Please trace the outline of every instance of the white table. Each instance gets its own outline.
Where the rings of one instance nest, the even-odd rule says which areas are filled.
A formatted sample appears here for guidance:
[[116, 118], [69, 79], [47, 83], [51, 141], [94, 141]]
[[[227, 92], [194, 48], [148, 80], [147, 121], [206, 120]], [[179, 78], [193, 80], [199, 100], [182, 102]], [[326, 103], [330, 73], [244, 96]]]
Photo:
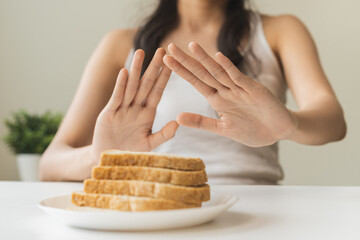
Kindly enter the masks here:
[[290, 240], [299, 239], [304, 240], [313, 239], [360, 240], [360, 187], [301, 187], [279, 186], [212, 186], [213, 190], [236, 194], [240, 199], [238, 203], [213, 221], [209, 223], [189, 228], [163, 231], [143, 232], [111, 232], [84, 230], [64, 225], [45, 213], [36, 206], [39, 201], [52, 196], [67, 194], [73, 191], [82, 189], [82, 183], [46, 183], [24, 182], [0, 182], [0, 239], [33, 239], [40, 240], [45, 239], [54, 240], [59, 239], [63, 240], [74, 239], [78, 240], [133, 239], [180, 239], [184, 240], [201, 239], [263, 239]]

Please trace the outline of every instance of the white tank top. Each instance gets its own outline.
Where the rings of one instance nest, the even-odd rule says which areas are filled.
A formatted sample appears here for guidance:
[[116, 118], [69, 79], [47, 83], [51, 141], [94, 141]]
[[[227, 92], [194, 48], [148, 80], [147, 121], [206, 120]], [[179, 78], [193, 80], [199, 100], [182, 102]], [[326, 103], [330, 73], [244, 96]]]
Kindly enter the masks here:
[[[278, 180], [282, 179], [283, 175], [281, 167], [278, 161], [278, 148], [277, 144], [269, 146], [256, 148], [248, 147], [238, 142], [215, 134], [207, 131], [184, 127], [180, 126], [174, 138], [155, 149], [154, 152], [163, 152], [200, 157], [205, 162], [209, 183], [222, 184], [277, 184]], [[171, 120], [175, 120], [177, 115], [183, 112], [191, 112], [214, 118], [220, 118], [207, 101], [196, 89], [185, 80], [173, 72], [164, 91], [162, 98], [158, 106], [152, 132], [157, 132]], [[250, 27], [251, 31], [249, 44], [243, 53], [248, 64], [255, 69], [257, 66], [261, 66], [254, 79], [267, 87], [285, 104], [286, 98], [286, 83], [275, 56], [265, 37], [260, 16], [257, 12], [252, 14]], [[132, 49], [127, 59], [125, 67], [129, 70], [134, 52]], [[256, 61], [252, 56], [256, 56]]]

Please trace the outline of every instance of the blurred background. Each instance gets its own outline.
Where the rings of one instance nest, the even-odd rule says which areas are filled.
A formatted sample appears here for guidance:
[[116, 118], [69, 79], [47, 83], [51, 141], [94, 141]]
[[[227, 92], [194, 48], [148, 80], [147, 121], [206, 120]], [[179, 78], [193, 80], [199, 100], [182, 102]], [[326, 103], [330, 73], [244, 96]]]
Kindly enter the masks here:
[[[21, 109], [36, 113], [42, 113], [48, 110], [65, 113], [74, 95], [85, 65], [91, 54], [103, 36], [112, 29], [134, 27], [153, 10], [156, 0], [17, 0], [0, 0], [0, 137], [3, 138], [7, 131], [4, 125], [4, 119], [9, 117], [11, 112]], [[360, 113], [359, 109], [360, 97], [359, 91], [360, 87], [360, 30], [358, 26], [360, 19], [358, 12], [360, 1], [354, 0], [314, 0], [253, 0], [253, 6], [264, 14], [294, 14], [306, 24], [313, 36], [318, 47], [324, 69], [344, 109], [348, 126], [348, 134], [343, 141], [322, 146], [307, 146], [285, 141], [280, 144], [280, 158], [285, 174], [284, 185], [360, 185], [360, 152], [357, 148], [360, 141]], [[18, 180], [15, 157], [1, 140], [0, 147], [0, 180]], [[289, 94], [289, 107], [296, 110], [296, 105]]]

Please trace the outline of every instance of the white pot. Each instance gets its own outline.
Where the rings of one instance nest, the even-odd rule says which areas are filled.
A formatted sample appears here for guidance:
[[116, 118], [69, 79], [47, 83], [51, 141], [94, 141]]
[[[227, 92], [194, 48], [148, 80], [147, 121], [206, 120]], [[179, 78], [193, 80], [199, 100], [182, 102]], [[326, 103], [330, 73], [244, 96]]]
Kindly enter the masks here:
[[42, 154], [18, 154], [16, 159], [17, 161], [18, 172], [19, 174], [20, 180], [25, 181], [39, 181], [39, 163], [41, 155]]

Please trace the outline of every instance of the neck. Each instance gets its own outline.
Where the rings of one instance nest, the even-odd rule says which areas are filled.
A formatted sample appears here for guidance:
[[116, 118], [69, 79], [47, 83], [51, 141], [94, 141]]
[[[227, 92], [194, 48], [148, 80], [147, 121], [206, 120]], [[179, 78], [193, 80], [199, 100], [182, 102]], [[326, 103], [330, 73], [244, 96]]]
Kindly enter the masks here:
[[178, 11], [180, 19], [180, 27], [186, 28], [191, 31], [194, 32], [208, 28], [220, 28], [223, 22], [224, 18], [224, 9], [227, 3], [227, 0], [178, 0]]

